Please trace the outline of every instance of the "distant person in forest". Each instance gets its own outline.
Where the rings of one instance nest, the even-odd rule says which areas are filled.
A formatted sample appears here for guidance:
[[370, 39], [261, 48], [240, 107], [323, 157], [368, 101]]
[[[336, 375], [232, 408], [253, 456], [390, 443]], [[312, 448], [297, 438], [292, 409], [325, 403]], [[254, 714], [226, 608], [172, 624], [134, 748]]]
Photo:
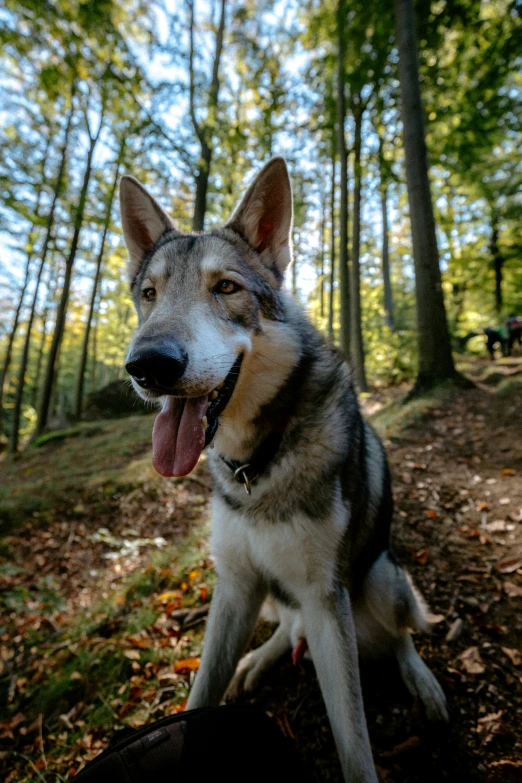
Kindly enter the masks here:
[[495, 346], [499, 345], [504, 356], [506, 349], [507, 341], [499, 330], [488, 327], [483, 330], [486, 337], [486, 346], [491, 359], [495, 360]]
[[509, 314], [505, 327], [506, 328], [507, 344], [507, 355], [511, 357], [513, 345], [518, 341], [519, 350], [522, 350], [522, 319], [513, 314]]

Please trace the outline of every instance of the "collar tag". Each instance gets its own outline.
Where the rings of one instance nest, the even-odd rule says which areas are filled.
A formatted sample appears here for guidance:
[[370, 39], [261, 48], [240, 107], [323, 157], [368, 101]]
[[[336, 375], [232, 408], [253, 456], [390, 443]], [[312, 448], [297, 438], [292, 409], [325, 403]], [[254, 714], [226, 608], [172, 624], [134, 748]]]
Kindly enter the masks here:
[[234, 471], [234, 479], [239, 483], [244, 484], [245, 490], [248, 495], [251, 495], [251, 484], [248, 475], [246, 471], [250, 468], [250, 463], [245, 464], [240, 466]]

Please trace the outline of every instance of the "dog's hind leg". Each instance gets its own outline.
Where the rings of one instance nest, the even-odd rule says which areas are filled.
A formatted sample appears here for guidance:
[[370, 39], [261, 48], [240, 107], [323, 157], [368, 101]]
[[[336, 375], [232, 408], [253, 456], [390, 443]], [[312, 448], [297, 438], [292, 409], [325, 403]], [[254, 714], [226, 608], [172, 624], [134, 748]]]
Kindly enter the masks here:
[[427, 620], [425, 603], [406, 572], [390, 558], [389, 553], [385, 552], [375, 562], [368, 573], [364, 583], [363, 598], [366, 609], [390, 637], [390, 643], [397, 659], [403, 681], [414, 698], [419, 698], [424, 707], [427, 718], [434, 721], [448, 721], [448, 716], [445, 696], [440, 685], [433, 674], [420, 657], [414, 645], [410, 630], [429, 630], [429, 624]]
[[250, 692], [256, 687], [262, 675], [273, 666], [283, 654], [291, 649], [291, 640], [286, 625], [281, 623], [267, 642], [246, 654], [239, 663], [233, 678], [227, 691], [227, 698], [232, 699], [236, 698], [241, 691]]

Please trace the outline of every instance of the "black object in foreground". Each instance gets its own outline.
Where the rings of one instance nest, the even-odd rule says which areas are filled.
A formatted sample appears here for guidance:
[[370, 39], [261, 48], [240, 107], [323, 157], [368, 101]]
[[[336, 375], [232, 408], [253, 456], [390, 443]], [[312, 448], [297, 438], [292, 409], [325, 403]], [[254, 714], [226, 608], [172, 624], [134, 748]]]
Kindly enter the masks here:
[[296, 754], [275, 723], [261, 711], [250, 707], [226, 706], [213, 709], [192, 710], [165, 718], [139, 730], [131, 730], [119, 739], [117, 734], [109, 747], [81, 771], [75, 779], [82, 783], [148, 783], [152, 781], [175, 783], [214, 780], [225, 780], [229, 783], [290, 783], [297, 780], [304, 783], [309, 780]]

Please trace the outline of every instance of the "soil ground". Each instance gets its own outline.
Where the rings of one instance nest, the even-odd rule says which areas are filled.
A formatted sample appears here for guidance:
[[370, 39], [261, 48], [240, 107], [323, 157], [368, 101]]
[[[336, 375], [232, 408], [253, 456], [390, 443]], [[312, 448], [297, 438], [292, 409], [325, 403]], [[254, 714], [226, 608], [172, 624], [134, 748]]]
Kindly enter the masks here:
[[[113, 730], [124, 725], [139, 725], [182, 709], [198, 664], [206, 614], [215, 578], [208, 550], [208, 502], [210, 482], [203, 460], [193, 477], [179, 481], [161, 481], [150, 468], [150, 416], [83, 426], [30, 451], [16, 463], [1, 462], [0, 516], [3, 521], [0, 555], [0, 774], [8, 781], [66, 781], [105, 746]], [[404, 406], [399, 402], [406, 389], [383, 390], [368, 397], [363, 404], [385, 440], [393, 473], [395, 500], [395, 549], [430, 605], [433, 633], [416, 637], [417, 648], [441, 682], [449, 700], [450, 728], [430, 727], [402, 685], [391, 661], [363, 667], [364, 697], [375, 760], [383, 783], [424, 783], [428, 781], [522, 781], [522, 391], [522, 362], [473, 360], [461, 368], [476, 382], [475, 390], [442, 392]], [[293, 666], [289, 656], [276, 665], [249, 700], [269, 712], [298, 749], [318, 781], [341, 781], [335, 748], [311, 661]], [[271, 630], [262, 624], [251, 642], [258, 645]]]

